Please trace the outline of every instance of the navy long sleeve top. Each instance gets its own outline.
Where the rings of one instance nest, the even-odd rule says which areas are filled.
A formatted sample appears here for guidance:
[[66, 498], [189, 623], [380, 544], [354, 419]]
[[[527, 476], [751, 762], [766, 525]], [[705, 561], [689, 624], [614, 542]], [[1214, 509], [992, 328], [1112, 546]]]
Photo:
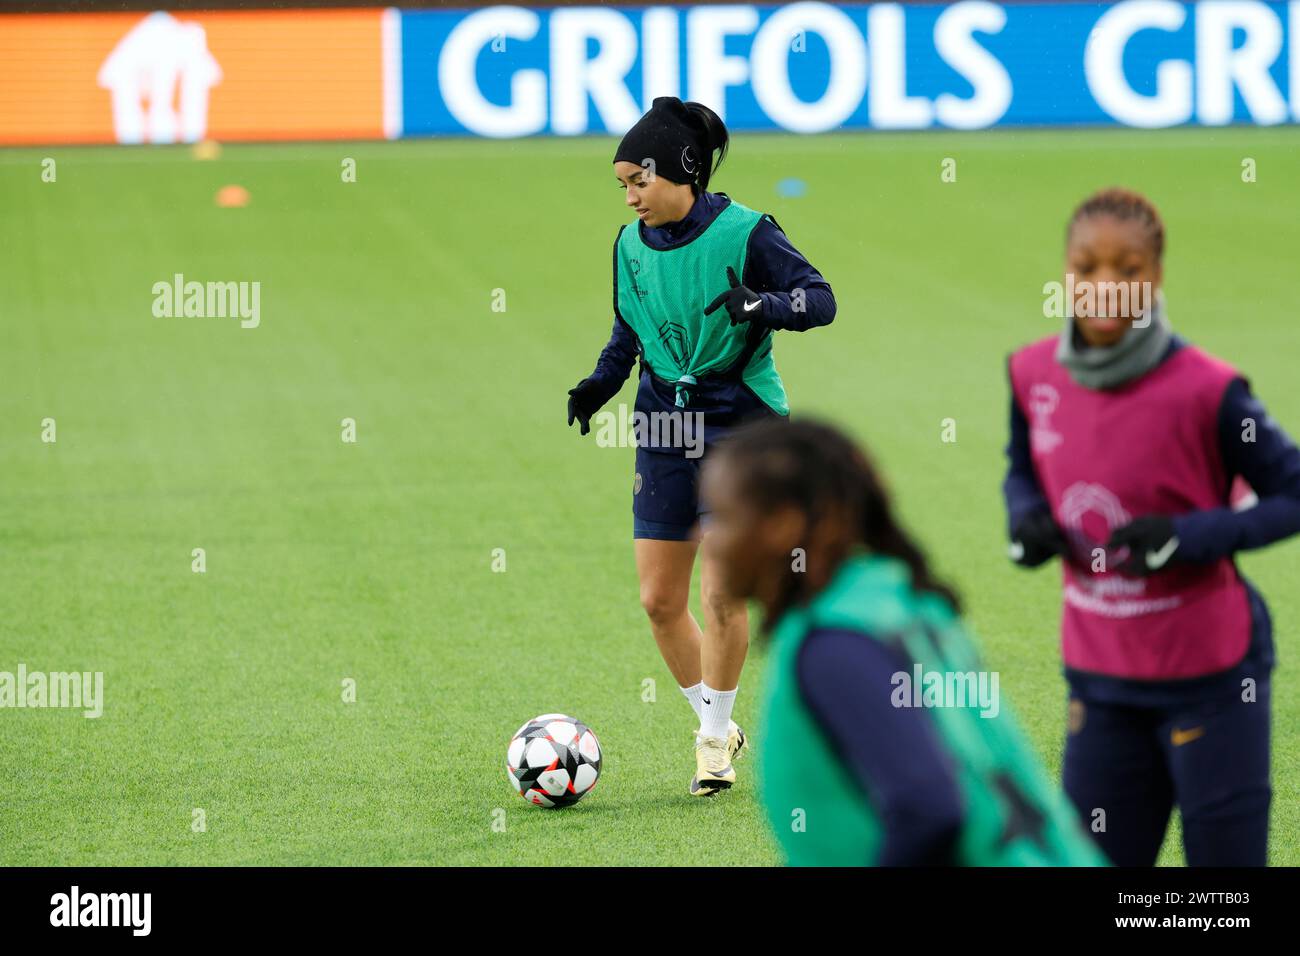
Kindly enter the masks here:
[[[751, 323], [748, 334], [757, 342], [773, 330], [802, 331], [832, 323], [837, 309], [831, 286], [792, 244], [774, 218], [765, 213], [750, 235], [741, 282], [764, 299], [764, 325]], [[641, 352], [637, 336], [618, 312], [617, 261], [614, 257], [613, 329], [590, 377], [599, 387], [600, 404], [608, 402], [621, 388]], [[731, 201], [727, 194], [700, 192], [685, 218], [656, 228], [638, 222], [625, 228], [640, 228], [643, 241], [652, 248], [665, 249], [690, 241], [702, 233]], [[727, 426], [755, 414], [772, 414], [749, 390], [739, 386], [713, 394], [716, 405], [707, 409], [706, 442], [713, 440], [709, 425]], [[645, 373], [639, 386], [636, 408], [646, 412], [671, 411], [675, 408], [676, 391]], [[802, 290], [802, 308], [795, 302], [794, 290]], [[725, 280], [720, 280], [719, 293], [725, 288]]]
[[889, 646], [860, 631], [831, 628], [814, 628], [799, 649], [796, 670], [799, 691], [805, 703], [878, 816], [885, 834], [878, 859], [862, 861], [864, 865], [897, 866], [949, 864], [965, 818], [957, 774], [926, 709], [893, 706], [893, 674], [911, 671], [912, 665], [900, 648]]

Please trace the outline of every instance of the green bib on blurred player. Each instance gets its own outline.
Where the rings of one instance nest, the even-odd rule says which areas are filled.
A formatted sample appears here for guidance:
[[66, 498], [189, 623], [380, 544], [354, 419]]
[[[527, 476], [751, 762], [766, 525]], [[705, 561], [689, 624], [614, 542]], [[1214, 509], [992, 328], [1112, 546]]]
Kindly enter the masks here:
[[[796, 669], [801, 643], [817, 628], [861, 630], [864, 640], [880, 640], [901, 648], [909, 662], [908, 679], [914, 678], [917, 663], [925, 674], [979, 673], [981, 667], [973, 644], [948, 604], [936, 595], [913, 590], [907, 567], [896, 559], [862, 554], [846, 559], [825, 589], [806, 606], [789, 610], [776, 625], [768, 672], [763, 729], [759, 737], [764, 808], [790, 865], [869, 865], [877, 861], [885, 832], [862, 785], [838, 757], [800, 694]], [[1005, 703], [990, 717], [981, 716], [981, 705], [973, 699], [964, 706], [924, 707], [954, 769], [966, 814], [951, 863], [969, 866], [1032, 865], [1104, 865], [1104, 859], [1082, 828], [1063, 794], [1051, 784]], [[900, 684], [892, 688], [891, 700], [912, 702], [911, 690]]]
[[[622, 229], [616, 248], [617, 303], [620, 314], [640, 340], [646, 361], [656, 376], [677, 386], [677, 405], [688, 408], [692, 387], [706, 377], [736, 371], [732, 368], [745, 352], [749, 324], [732, 325], [725, 311], [705, 316], [703, 310], [727, 285], [727, 266], [734, 268], [738, 276], [743, 276], [749, 237], [763, 215], [732, 200], [695, 239], [667, 250], [652, 249], [641, 240], [639, 223]], [[767, 405], [782, 416], [789, 412], [785, 391], [771, 354], [769, 330], [744, 367], [742, 381]]]

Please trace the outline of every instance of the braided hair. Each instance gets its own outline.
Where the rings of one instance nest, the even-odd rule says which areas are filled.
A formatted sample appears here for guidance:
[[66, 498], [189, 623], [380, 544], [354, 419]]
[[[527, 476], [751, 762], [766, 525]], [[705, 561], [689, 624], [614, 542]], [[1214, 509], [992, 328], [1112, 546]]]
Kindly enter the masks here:
[[1139, 222], [1145, 227], [1157, 262], [1162, 260], [1165, 242], [1165, 226], [1154, 205], [1144, 196], [1136, 192], [1118, 187], [1111, 187], [1097, 192], [1083, 201], [1075, 210], [1067, 226], [1066, 235], [1067, 245], [1078, 222], [1095, 216], [1108, 215], [1118, 220]]
[[[796, 421], [770, 420], [744, 426], [721, 442], [717, 451], [735, 470], [740, 494], [763, 510], [791, 505], [803, 512], [811, 528], [824, 519], [842, 522], [851, 545], [862, 545], [874, 553], [900, 559], [910, 571], [914, 588], [939, 595], [959, 612], [961, 602], [955, 591], [934, 577], [923, 553], [896, 521], [888, 495], [866, 455], [838, 429], [823, 423], [803, 419]], [[769, 628], [788, 608], [805, 603], [813, 597], [806, 575], [789, 569], [778, 600], [764, 624]]]

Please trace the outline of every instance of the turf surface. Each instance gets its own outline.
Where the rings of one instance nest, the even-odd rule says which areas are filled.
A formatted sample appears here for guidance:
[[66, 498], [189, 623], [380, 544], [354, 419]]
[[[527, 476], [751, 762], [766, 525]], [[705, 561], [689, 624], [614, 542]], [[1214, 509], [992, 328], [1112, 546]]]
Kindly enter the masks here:
[[[608, 139], [229, 147], [206, 163], [184, 148], [31, 150], [0, 152], [0, 669], [104, 671], [105, 715], [94, 721], [61, 709], [0, 711], [0, 864], [772, 864], [778, 859], [755, 802], [752, 762], [734, 791], [710, 802], [688, 798], [693, 720], [656, 652], [638, 604], [630, 538], [631, 449], [599, 448], [563, 426], [564, 392], [589, 370], [610, 329], [610, 242], [628, 216], [610, 169]], [[912, 528], [963, 592], [989, 662], [1053, 774], [1058, 768], [1065, 712], [1055, 626], [1060, 593], [1055, 572], [1019, 573], [1004, 560], [999, 485], [1006, 426], [1005, 354], [1056, 326], [1041, 316], [1042, 284], [1059, 276], [1062, 226], [1076, 200], [1097, 187], [1121, 183], [1149, 193], [1169, 224], [1166, 292], [1177, 329], [1245, 370], [1274, 416], [1300, 432], [1292, 290], [1300, 238], [1300, 133], [1292, 129], [738, 137], [714, 187], [772, 214], [836, 289], [840, 315], [829, 329], [780, 336], [775, 353], [796, 411], [814, 411], [849, 426], [872, 447]], [[1300, 641], [1300, 546], [1292, 542], [1240, 560], [1272, 604], [1281, 664], [1275, 686], [1272, 863], [1300, 865], [1300, 692], [1285, 678]], [[575, 809], [553, 814], [528, 806], [508, 789], [502, 764], [507, 737], [527, 717], [561, 709], [594, 726], [608, 755], [601, 784]], [[261, 282], [261, 323], [153, 316], [153, 284], [185, 279]], [[736, 716], [753, 725], [762, 654], [753, 654]], [[212, 196], [227, 183], [249, 189], [247, 208], [216, 208]], [[778, 182], [802, 179], [805, 195], [782, 199]], [[1161, 862], [1183, 861], [1175, 829]], [[957, 442], [940, 441], [943, 419], [956, 418]], [[1245, 157], [1257, 161], [1258, 183], [1241, 182]], [[56, 419], [57, 443], [40, 441], [44, 418]], [[193, 548], [206, 549], [206, 574], [191, 571]], [[341, 441], [342, 419], [356, 419], [357, 442]], [[342, 160], [356, 159], [357, 182], [342, 183]], [[57, 181], [42, 182], [42, 158], [56, 159]], [[957, 160], [957, 182], [940, 181], [946, 157]], [[342, 701], [343, 680], [356, 681], [356, 703]]]

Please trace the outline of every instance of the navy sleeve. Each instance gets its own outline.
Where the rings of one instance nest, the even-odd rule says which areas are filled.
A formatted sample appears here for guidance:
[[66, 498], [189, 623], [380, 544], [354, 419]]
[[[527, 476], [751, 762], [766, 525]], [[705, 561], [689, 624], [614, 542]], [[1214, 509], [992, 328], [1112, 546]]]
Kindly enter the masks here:
[[[590, 377], [600, 386], [600, 405], [604, 404], [617, 394], [630, 373], [640, 349], [636, 335], [621, 316], [618, 305], [618, 280], [617, 257], [618, 238], [615, 238], [613, 260], [613, 304], [614, 318], [611, 336], [601, 353]], [[622, 226], [618, 232], [621, 237]]]
[[1230, 383], [1221, 402], [1218, 419], [1220, 449], [1228, 478], [1244, 477], [1258, 497], [1258, 503], [1240, 512], [1227, 507], [1201, 510], [1173, 518], [1179, 543], [1177, 556], [1181, 561], [1210, 562], [1239, 551], [1263, 547], [1300, 532], [1300, 449], [1251, 393], [1247, 380], [1239, 378]]
[[1002, 488], [1007, 511], [1009, 533], [1013, 533], [1023, 518], [1037, 510], [1050, 507], [1038, 481], [1032, 462], [1028, 421], [1012, 390], [1010, 405], [1010, 418], [1009, 439], [1006, 451], [1008, 466]]
[[797, 679], [803, 699], [880, 817], [885, 836], [878, 859], [863, 862], [881, 866], [931, 865], [949, 862], [965, 816], [954, 769], [924, 708], [894, 707], [891, 701], [894, 674], [912, 669], [900, 650], [886, 646], [860, 631], [818, 628], [808, 636], [798, 652]]
[[832, 323], [836, 313], [836, 303], [830, 286], [817, 270], [795, 249], [774, 219], [766, 214], [751, 231], [742, 282], [764, 299], [764, 322], [769, 328], [793, 331], [803, 331]]
[[635, 335], [623, 319], [616, 315], [611, 336], [601, 353], [590, 377], [600, 386], [600, 404], [604, 404], [617, 394], [626, 380], [635, 362], [638, 353], [639, 345]]

